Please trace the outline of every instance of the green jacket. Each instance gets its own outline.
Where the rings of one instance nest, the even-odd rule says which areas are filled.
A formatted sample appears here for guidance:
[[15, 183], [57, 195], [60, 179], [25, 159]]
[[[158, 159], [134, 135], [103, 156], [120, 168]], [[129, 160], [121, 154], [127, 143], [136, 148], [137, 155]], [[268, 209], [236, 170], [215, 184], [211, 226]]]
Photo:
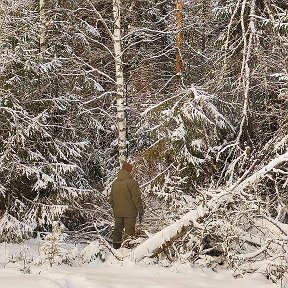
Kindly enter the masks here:
[[139, 185], [132, 177], [130, 173], [123, 169], [121, 169], [118, 174], [117, 179], [113, 182], [110, 197], [110, 203], [113, 209], [114, 215], [116, 217], [137, 217], [138, 212], [143, 213], [143, 207]]

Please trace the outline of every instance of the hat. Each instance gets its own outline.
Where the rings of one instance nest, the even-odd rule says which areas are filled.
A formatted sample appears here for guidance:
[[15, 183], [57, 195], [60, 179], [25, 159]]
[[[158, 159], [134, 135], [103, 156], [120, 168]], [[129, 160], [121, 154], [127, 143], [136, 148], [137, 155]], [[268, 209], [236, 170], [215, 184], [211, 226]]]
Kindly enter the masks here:
[[126, 162], [123, 162], [122, 166], [122, 170], [123, 169], [130, 173], [132, 170], [132, 165]]

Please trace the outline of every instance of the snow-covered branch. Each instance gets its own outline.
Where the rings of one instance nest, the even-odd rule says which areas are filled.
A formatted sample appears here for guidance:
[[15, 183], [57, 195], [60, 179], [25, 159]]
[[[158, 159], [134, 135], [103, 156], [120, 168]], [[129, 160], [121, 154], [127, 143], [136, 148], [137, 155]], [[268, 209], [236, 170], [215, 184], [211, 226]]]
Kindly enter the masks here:
[[280, 164], [284, 162], [288, 162], [288, 152], [285, 153], [281, 155], [279, 155], [269, 162], [269, 163], [259, 170], [255, 172], [250, 176], [245, 179], [235, 187], [232, 184], [232, 186], [227, 189], [231, 191], [239, 192], [243, 191], [246, 188], [254, 184], [258, 181], [262, 179], [271, 171]]

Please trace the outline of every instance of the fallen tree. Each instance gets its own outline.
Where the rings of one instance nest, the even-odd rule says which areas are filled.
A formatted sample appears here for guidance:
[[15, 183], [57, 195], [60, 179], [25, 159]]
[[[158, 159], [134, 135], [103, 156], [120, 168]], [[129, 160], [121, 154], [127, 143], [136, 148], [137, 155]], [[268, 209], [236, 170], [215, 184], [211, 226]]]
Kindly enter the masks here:
[[[191, 211], [184, 215], [181, 219], [165, 228], [152, 236], [133, 250], [130, 254], [130, 259], [136, 262], [140, 261], [146, 257], [153, 257], [159, 254], [167, 247], [171, 246], [174, 242], [185, 234], [191, 226], [204, 229], [204, 224], [199, 224], [198, 220], [205, 217], [209, 213], [218, 210], [220, 206], [224, 204], [226, 205], [234, 201], [233, 198], [240, 196], [245, 202], [244, 196], [240, 194], [247, 188], [253, 186], [262, 179], [270, 172], [279, 165], [288, 161], [288, 152], [277, 156], [264, 166], [256, 171], [236, 185], [232, 185], [222, 190], [218, 190], [207, 193], [205, 193], [211, 197], [207, 203], [204, 203], [196, 209]], [[261, 251], [265, 251], [264, 247]], [[265, 244], [266, 246], [270, 246]]]

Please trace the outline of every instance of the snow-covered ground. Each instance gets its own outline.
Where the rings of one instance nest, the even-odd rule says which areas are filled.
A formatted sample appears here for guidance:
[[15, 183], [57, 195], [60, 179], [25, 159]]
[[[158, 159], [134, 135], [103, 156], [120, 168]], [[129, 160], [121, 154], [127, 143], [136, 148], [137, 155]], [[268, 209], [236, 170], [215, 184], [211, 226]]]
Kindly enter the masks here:
[[7, 288], [75, 288], [139, 288], [174, 288], [178, 287], [185, 288], [212, 288], [217, 287], [226, 288], [243, 287], [248, 288], [281, 287], [270, 283], [260, 275], [255, 275], [247, 277], [243, 279], [234, 279], [230, 273], [226, 272], [214, 272], [210, 270], [194, 269], [181, 267], [167, 268], [151, 266], [139, 266], [131, 263], [127, 263], [122, 265], [113, 265], [111, 266], [103, 265], [96, 267], [92, 265], [84, 267], [66, 267], [62, 266], [53, 268], [46, 269], [42, 268], [32, 269], [30, 274], [24, 274], [20, 271], [16, 269], [0, 269], [0, 288]]
[[[30, 241], [23, 244], [0, 244], [0, 288], [92, 288], [182, 288], [218, 288], [216, 287], [227, 288], [243, 287], [246, 288], [266, 288], [287, 287], [285, 283], [273, 284], [266, 279], [262, 274], [247, 275], [243, 278], [234, 279], [231, 271], [224, 270], [216, 272], [206, 268], [199, 268], [191, 267], [189, 263], [183, 264], [176, 263], [171, 267], [164, 267], [154, 264], [148, 264], [152, 261], [141, 261], [138, 263], [133, 262], [127, 257], [122, 261], [116, 260], [110, 253], [103, 263], [98, 257], [88, 263], [73, 262], [72, 266], [66, 265], [54, 265], [50, 267], [49, 262], [45, 261], [40, 251], [43, 244], [36, 241]], [[97, 245], [93, 243], [84, 249], [78, 249], [79, 256], [84, 250], [87, 258], [92, 252], [97, 250]], [[127, 256], [130, 251], [124, 248], [117, 251], [118, 255]], [[70, 254], [76, 253], [75, 249], [70, 249]]]

